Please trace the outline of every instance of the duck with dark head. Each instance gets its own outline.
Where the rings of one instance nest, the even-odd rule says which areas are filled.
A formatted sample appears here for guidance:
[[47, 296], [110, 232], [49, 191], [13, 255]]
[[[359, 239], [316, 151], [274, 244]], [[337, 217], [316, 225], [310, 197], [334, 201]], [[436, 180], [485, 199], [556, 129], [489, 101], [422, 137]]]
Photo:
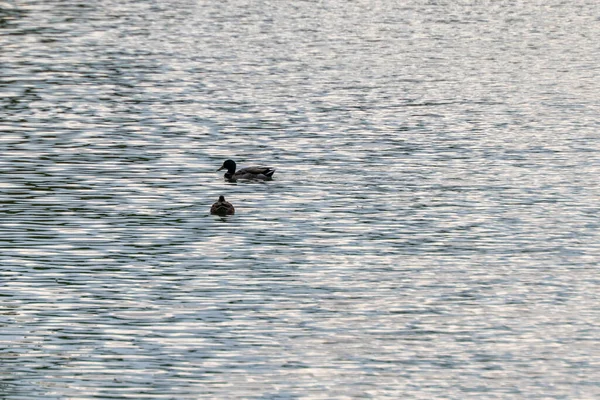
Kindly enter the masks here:
[[232, 160], [226, 160], [223, 164], [217, 171], [225, 169], [228, 171], [224, 174], [224, 178], [230, 181], [235, 181], [239, 179], [256, 180], [271, 180], [275, 170], [274, 168], [257, 166], [243, 168], [236, 171], [236, 163]]

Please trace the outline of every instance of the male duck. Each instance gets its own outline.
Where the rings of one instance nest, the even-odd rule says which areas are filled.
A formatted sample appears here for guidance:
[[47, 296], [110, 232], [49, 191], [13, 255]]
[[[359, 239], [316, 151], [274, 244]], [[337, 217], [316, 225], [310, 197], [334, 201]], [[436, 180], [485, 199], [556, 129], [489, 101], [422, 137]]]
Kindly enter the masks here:
[[235, 209], [233, 205], [225, 200], [224, 195], [220, 195], [218, 201], [213, 204], [210, 211], [211, 214], [216, 215], [224, 216], [228, 215], [232, 215], [235, 213]]
[[236, 172], [236, 163], [232, 160], [226, 160], [223, 164], [217, 171], [228, 169], [224, 176], [226, 180], [234, 181], [238, 179], [271, 180], [274, 173], [276, 169], [269, 167], [248, 167], [241, 169]]

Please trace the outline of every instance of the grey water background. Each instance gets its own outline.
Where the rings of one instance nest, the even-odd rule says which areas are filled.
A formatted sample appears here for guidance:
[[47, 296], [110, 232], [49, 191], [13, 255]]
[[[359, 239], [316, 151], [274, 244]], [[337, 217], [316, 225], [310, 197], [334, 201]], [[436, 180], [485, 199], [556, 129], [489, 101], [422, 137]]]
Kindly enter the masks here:
[[[407, 399], [600, 399], [599, 199], [600, 151], [600, 4], [595, 1], [368, 1], [186, 0], [140, 1], [17, 0], [0, 3], [0, 399], [323, 399], [340, 398]], [[215, 170], [229, 157], [242, 166], [261, 164], [277, 168], [273, 182], [229, 184]], [[224, 219], [208, 215], [209, 207], [221, 193], [237, 207], [236, 216]]]

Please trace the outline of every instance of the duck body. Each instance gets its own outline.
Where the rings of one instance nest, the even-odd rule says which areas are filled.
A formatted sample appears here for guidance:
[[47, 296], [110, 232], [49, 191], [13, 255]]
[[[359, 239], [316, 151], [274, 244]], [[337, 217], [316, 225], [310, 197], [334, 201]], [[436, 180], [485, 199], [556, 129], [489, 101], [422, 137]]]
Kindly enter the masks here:
[[236, 171], [236, 163], [232, 160], [226, 160], [223, 164], [217, 171], [225, 169], [228, 171], [224, 174], [224, 178], [230, 181], [235, 181], [239, 179], [256, 180], [271, 180], [274, 173], [276, 169], [269, 167], [264, 167], [256, 166], [243, 168]]
[[223, 195], [220, 195], [218, 201], [213, 204], [210, 211], [211, 214], [216, 215], [224, 216], [229, 215], [233, 215], [235, 212], [235, 208], [231, 203], [226, 201]]

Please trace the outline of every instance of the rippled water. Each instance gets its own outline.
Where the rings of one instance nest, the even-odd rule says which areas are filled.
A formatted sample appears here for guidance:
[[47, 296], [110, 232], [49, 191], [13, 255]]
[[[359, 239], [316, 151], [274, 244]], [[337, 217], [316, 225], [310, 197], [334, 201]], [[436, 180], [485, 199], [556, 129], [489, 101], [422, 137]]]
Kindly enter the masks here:
[[[600, 142], [599, 33], [600, 7], [597, 2], [413, 1], [133, 1], [12, 1], [0, 3], [0, 243], [0, 399], [16, 399], [379, 398], [399, 399], [464, 398], [590, 399], [600, 397], [599, 210]], [[227, 184], [215, 170], [229, 157], [242, 166], [264, 164], [278, 168], [273, 182]], [[235, 217], [211, 217], [207, 211], [221, 193], [237, 207]]]

